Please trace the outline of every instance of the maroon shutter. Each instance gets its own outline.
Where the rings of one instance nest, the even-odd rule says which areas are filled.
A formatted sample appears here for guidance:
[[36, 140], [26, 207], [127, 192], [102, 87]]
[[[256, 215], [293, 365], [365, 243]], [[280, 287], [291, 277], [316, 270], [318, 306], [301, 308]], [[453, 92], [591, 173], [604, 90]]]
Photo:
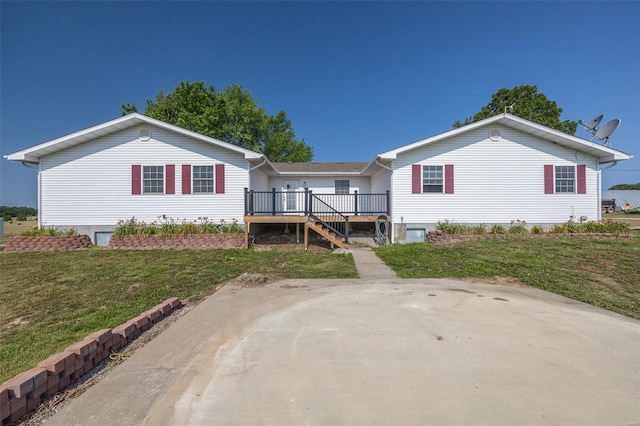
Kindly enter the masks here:
[[544, 193], [547, 194], [553, 194], [554, 192], [554, 166], [552, 165], [544, 165]]
[[191, 166], [183, 163], [182, 168], [182, 194], [191, 194]]
[[215, 187], [216, 193], [221, 194], [225, 194], [225, 164], [216, 164], [215, 169]]
[[577, 193], [580, 194], [586, 194], [586, 166], [584, 165], [577, 165]]
[[132, 185], [131, 190], [131, 194], [134, 195], [140, 195], [141, 193], [141, 165], [132, 165], [131, 183]]
[[454, 165], [448, 164], [444, 166], [445, 177], [444, 175], [445, 181], [445, 186], [444, 190], [445, 194], [453, 194], [454, 192]]
[[165, 190], [166, 194], [175, 194], [175, 165], [171, 164], [167, 164], [165, 168], [166, 168], [166, 177], [165, 186], [166, 186]]
[[412, 165], [412, 193], [415, 194], [420, 194], [422, 191], [422, 175], [421, 170], [422, 166], [419, 164], [416, 164]]

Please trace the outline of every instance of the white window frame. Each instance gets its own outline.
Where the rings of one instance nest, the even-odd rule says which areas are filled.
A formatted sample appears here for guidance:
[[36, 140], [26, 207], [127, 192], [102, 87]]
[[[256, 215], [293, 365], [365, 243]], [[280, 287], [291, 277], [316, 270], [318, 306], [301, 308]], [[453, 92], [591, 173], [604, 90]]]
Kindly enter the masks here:
[[[421, 182], [422, 193], [444, 193], [444, 182], [445, 184], [444, 175], [444, 165], [425, 165], [423, 164], [421, 169], [422, 173], [422, 177]], [[439, 190], [427, 190], [427, 188], [431, 187], [434, 189], [439, 185]], [[439, 172], [440, 177], [437, 176], [438, 172]]]
[[[337, 194], [349, 194], [350, 192], [350, 180], [346, 179], [336, 179], [334, 182], [334, 193]], [[346, 185], [345, 187], [345, 183], [346, 181]]]
[[[215, 193], [215, 165], [192, 165], [192, 194], [211, 194]], [[200, 168], [211, 168], [211, 177], [202, 178]], [[207, 190], [203, 191], [201, 187], [202, 182], [207, 182], [210, 181], [211, 185], [206, 187]], [[200, 170], [196, 173], [196, 169]], [[195, 175], [198, 174], [198, 177]]]
[[[146, 166], [142, 165], [142, 194], [161, 195], [165, 193], [165, 182], [166, 174], [164, 165], [156, 166], [158, 165], [148, 165]], [[154, 186], [151, 186], [152, 182]]]
[[[555, 193], [567, 194], [571, 194], [576, 193], [577, 189], [577, 179], [576, 174], [577, 174], [575, 165], [554, 165], [554, 189]], [[572, 173], [567, 173], [570, 171]]]

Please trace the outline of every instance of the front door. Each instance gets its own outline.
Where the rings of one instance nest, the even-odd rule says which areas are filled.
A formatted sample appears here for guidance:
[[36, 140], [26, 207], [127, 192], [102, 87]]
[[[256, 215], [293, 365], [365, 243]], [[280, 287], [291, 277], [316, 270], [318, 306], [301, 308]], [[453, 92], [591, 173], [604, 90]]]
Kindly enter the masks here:
[[285, 212], [296, 212], [301, 210], [298, 205], [298, 196], [297, 191], [299, 186], [297, 181], [291, 180], [285, 180], [283, 184], [283, 203], [285, 208]]

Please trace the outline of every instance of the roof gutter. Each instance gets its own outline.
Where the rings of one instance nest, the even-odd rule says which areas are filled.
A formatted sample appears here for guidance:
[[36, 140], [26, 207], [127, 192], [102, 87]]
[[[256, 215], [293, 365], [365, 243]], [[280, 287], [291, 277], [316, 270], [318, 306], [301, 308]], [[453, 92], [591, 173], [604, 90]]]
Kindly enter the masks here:
[[25, 167], [31, 170], [37, 172], [35, 173], [39, 173], [39, 170], [35, 168], [31, 167], [27, 165], [26, 161], [21, 161], [20, 163]]

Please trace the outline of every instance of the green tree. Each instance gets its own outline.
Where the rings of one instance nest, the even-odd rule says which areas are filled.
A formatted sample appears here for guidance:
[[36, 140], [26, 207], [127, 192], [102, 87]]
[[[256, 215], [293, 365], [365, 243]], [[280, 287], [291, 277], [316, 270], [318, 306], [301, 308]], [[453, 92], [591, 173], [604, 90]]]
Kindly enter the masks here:
[[[274, 116], [267, 113], [246, 89], [236, 83], [217, 92], [213, 86], [207, 86], [203, 81], [191, 82], [186, 81], [177, 86], [169, 93], [159, 92], [154, 100], [148, 99], [144, 115], [248, 149], [264, 154], [272, 161], [311, 161], [313, 157], [313, 149], [302, 140], [297, 139], [291, 122], [284, 111], [280, 111]], [[120, 106], [122, 115], [138, 111], [135, 105], [127, 103]]]
[[[505, 112], [505, 109], [514, 115], [572, 135], [576, 132], [578, 123], [570, 120], [561, 121], [560, 118], [563, 110], [558, 106], [556, 102], [549, 99], [543, 94], [537, 92], [537, 86], [523, 85], [508, 89], [504, 88], [493, 94], [491, 100], [487, 105], [483, 106], [479, 112], [463, 121], [456, 121], [453, 125], [455, 128], [470, 124], [501, 113]], [[511, 105], [513, 108], [511, 112]]]
[[608, 189], [610, 190], [640, 190], [640, 181], [639, 183], [633, 184], [617, 184]]

